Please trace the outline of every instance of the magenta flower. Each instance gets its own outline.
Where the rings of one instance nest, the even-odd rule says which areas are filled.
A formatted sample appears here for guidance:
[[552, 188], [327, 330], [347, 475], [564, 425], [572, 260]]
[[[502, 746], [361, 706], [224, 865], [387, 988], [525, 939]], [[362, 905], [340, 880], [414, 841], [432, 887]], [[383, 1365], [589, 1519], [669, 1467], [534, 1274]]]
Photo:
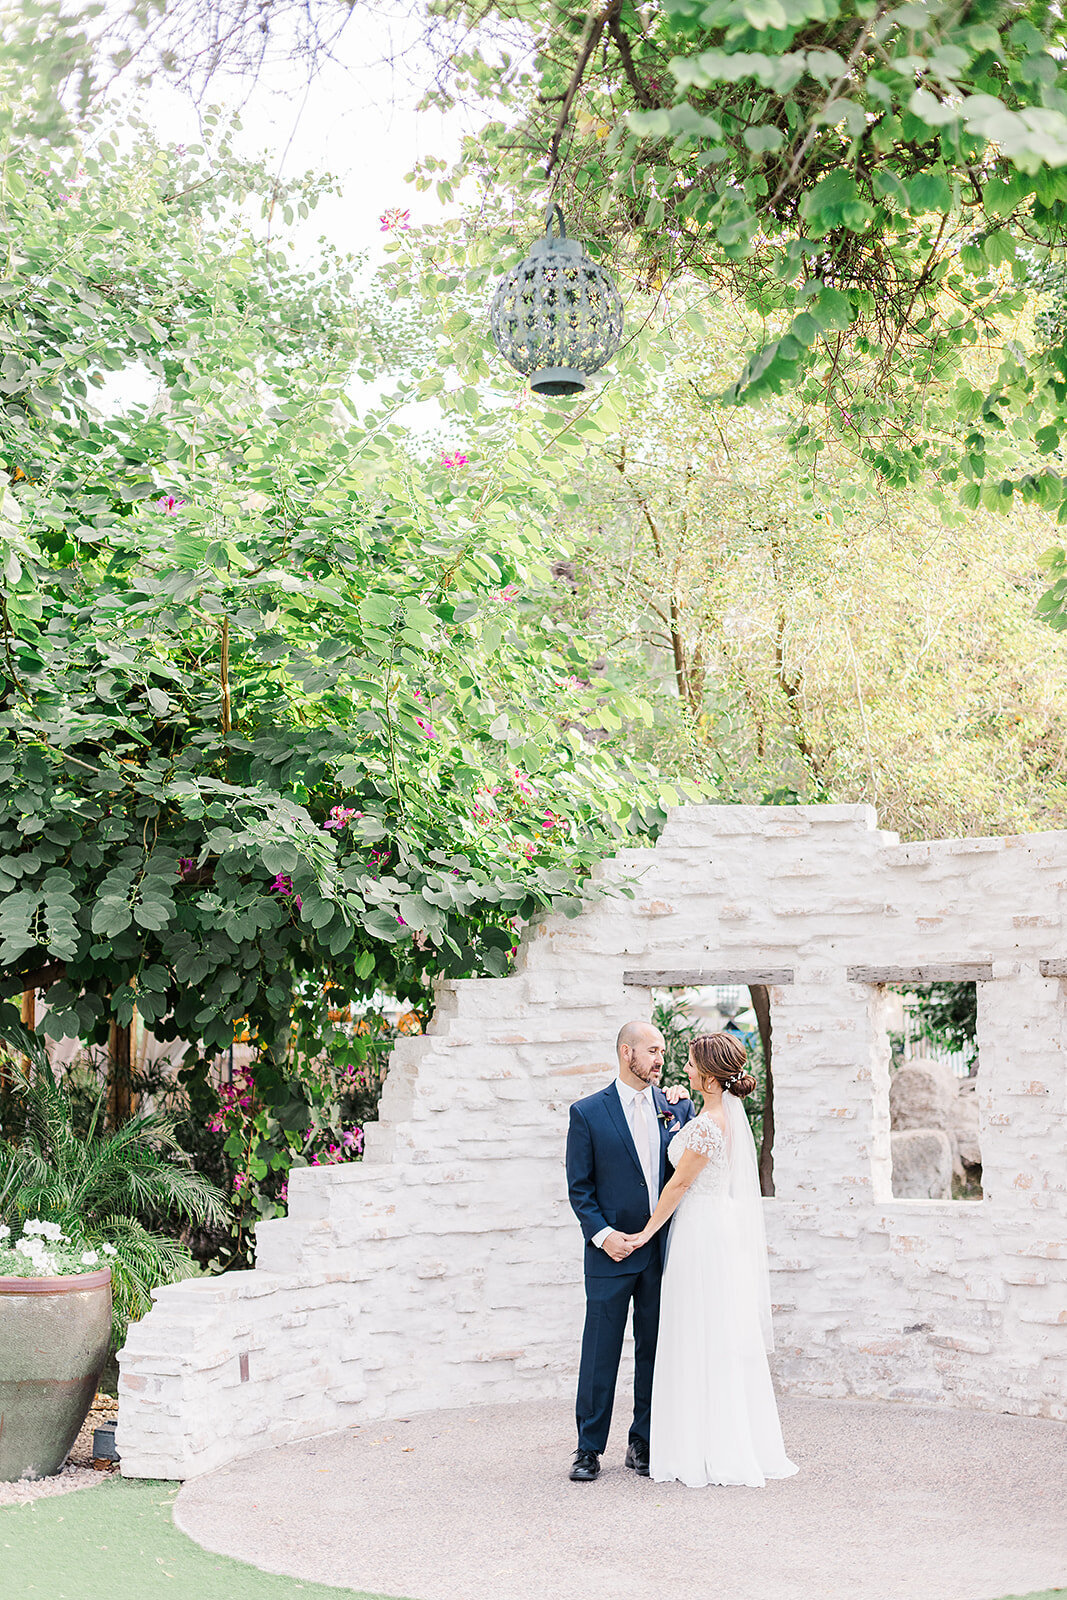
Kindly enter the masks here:
[[400, 915], [398, 915], [396, 920], [398, 925], [403, 926], [407, 926], [405, 919]]
[[270, 886], [270, 890], [285, 895], [291, 895], [293, 891], [292, 879], [289, 875], [281, 874], [277, 874]]
[[421, 718], [416, 718], [415, 721], [417, 726], [422, 730], [426, 737], [432, 740], [436, 739], [437, 735], [431, 724], [427, 721]]
[[388, 208], [380, 217], [380, 231], [386, 232], [391, 231], [404, 231], [410, 227], [410, 211], [397, 207]]
[[178, 857], [177, 873], [183, 879], [187, 878], [192, 872], [195, 867], [195, 858]]
[[173, 496], [160, 497], [155, 503], [155, 508], [167, 515], [177, 514], [187, 502], [184, 498], [177, 498]]
[[536, 798], [536, 790], [533, 788], [525, 774], [518, 769], [514, 769], [513, 774], [514, 782], [522, 795], [532, 798]]
[[504, 604], [510, 604], [517, 598], [520, 592], [518, 586], [514, 585], [510, 585], [500, 590], [492, 592], [490, 597]]
[[331, 830], [342, 831], [350, 820], [356, 815], [354, 808], [348, 808], [340, 806], [333, 806], [330, 811], [328, 820], [323, 824], [325, 830]]
[[457, 451], [455, 452], [442, 452], [441, 457], [442, 465], [448, 469], [452, 470], [464, 467], [468, 464], [469, 457], [465, 454]]
[[297, 894], [294, 898], [294, 905], [298, 911], [302, 909], [302, 897]]

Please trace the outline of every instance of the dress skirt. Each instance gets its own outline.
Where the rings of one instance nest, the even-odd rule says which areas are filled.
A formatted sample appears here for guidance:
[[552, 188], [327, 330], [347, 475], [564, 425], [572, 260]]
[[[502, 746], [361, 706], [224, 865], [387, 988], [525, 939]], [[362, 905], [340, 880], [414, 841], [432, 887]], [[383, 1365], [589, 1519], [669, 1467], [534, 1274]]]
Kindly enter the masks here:
[[706, 1195], [689, 1191], [672, 1219], [662, 1283], [659, 1330], [652, 1396], [650, 1474], [656, 1482], [678, 1480], [690, 1487], [717, 1485], [763, 1486], [767, 1480], [789, 1477], [799, 1469], [786, 1456], [760, 1324], [754, 1262], [743, 1245], [736, 1202], [721, 1194]]

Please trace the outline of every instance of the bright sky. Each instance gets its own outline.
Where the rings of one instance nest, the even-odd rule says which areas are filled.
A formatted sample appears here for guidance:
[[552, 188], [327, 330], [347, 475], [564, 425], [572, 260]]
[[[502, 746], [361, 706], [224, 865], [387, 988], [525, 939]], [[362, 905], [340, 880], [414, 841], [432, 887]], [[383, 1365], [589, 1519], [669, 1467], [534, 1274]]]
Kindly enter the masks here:
[[[392, 206], [410, 210], [413, 225], [428, 224], [446, 215], [432, 188], [421, 193], [403, 179], [427, 155], [453, 162], [468, 126], [464, 112], [416, 111], [416, 105], [433, 79], [433, 61], [420, 39], [427, 22], [417, 0], [400, 0], [406, 10], [389, 19], [378, 10], [357, 10], [309, 88], [304, 62], [283, 57], [267, 63], [254, 83], [218, 72], [199, 106], [191, 95], [157, 78], [148, 96], [138, 98], [138, 108], [165, 141], [193, 145], [201, 140], [200, 115], [211, 106], [238, 112], [242, 129], [235, 142], [240, 155], [263, 158], [284, 178], [295, 179], [310, 169], [337, 178], [341, 194], [324, 198], [306, 221], [286, 230], [308, 260], [316, 255], [316, 241], [324, 234], [338, 249], [368, 255], [371, 268], [380, 261], [388, 234], [381, 231], [380, 216]], [[135, 365], [110, 376], [97, 401], [105, 409], [151, 400], [156, 380], [142, 367]], [[440, 409], [431, 401], [407, 407], [403, 418], [416, 432], [437, 427]], [[378, 395], [378, 386], [353, 384], [368, 402]]]
[[[358, 9], [335, 45], [334, 55], [308, 87], [302, 61], [269, 62], [254, 85], [220, 74], [212, 81], [205, 102], [239, 110], [243, 130], [237, 147], [249, 156], [267, 153], [281, 175], [293, 179], [309, 169], [331, 172], [341, 181], [342, 197], [323, 200], [304, 228], [308, 246], [322, 233], [342, 250], [369, 251], [378, 259], [384, 239], [378, 218], [390, 207], [410, 208], [413, 224], [431, 222], [442, 214], [433, 189], [421, 194], [403, 178], [426, 155], [455, 160], [465, 128], [463, 113], [414, 110], [432, 76], [432, 62], [418, 40], [426, 19], [414, 5], [408, 14], [389, 19], [370, 9]], [[198, 109], [188, 94], [155, 84], [145, 111], [163, 138], [189, 144], [199, 139]]]

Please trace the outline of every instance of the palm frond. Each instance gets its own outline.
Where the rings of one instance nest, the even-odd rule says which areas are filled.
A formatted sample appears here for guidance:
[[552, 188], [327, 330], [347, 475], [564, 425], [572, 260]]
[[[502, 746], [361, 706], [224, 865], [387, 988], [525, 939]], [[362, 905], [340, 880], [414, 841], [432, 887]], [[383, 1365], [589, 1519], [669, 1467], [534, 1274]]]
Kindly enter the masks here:
[[193, 1169], [178, 1140], [178, 1119], [168, 1111], [139, 1113], [117, 1130], [99, 1131], [96, 1113], [88, 1137], [77, 1136], [66, 1094], [46, 1061], [29, 1081], [24, 1075], [16, 1086], [25, 1103], [26, 1131], [19, 1143], [0, 1138], [0, 1214], [17, 1223], [33, 1216], [58, 1222], [70, 1236], [83, 1239], [89, 1246], [111, 1245], [116, 1330], [150, 1309], [152, 1288], [193, 1275], [197, 1269], [188, 1251], [172, 1237], [147, 1224], [166, 1216], [199, 1226], [226, 1222], [230, 1209], [224, 1194], [211, 1181]]

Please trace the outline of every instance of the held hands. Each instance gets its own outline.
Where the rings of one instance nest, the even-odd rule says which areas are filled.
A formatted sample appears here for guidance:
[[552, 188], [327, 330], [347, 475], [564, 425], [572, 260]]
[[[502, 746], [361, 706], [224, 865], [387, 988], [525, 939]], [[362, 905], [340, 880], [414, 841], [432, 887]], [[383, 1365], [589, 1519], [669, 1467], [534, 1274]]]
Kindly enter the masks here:
[[646, 1229], [637, 1234], [625, 1234], [619, 1231], [615, 1231], [608, 1235], [603, 1244], [604, 1251], [614, 1261], [621, 1262], [627, 1259], [634, 1251], [647, 1243], [655, 1235]]

